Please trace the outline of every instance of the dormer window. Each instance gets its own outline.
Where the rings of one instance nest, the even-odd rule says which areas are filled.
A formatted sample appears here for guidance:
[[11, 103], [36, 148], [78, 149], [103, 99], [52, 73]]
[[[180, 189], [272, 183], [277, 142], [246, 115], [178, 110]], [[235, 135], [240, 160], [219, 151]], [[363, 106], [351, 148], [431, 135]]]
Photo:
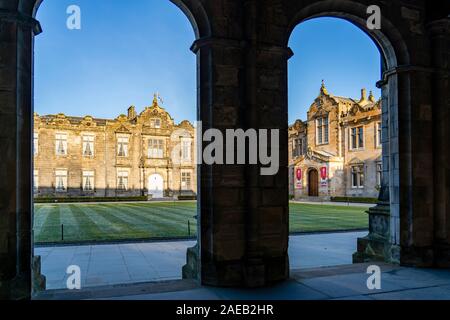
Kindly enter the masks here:
[[150, 124], [151, 128], [160, 129], [161, 127], [161, 119], [157, 118], [150, 120]]

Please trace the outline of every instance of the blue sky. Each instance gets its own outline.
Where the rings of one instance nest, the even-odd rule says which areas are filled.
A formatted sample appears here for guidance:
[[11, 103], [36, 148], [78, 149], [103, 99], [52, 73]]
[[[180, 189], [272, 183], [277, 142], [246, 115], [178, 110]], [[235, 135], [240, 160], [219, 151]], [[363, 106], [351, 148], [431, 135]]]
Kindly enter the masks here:
[[[37, 14], [44, 31], [35, 39], [35, 111], [42, 115], [62, 112], [76, 116], [91, 115], [95, 117], [114, 118], [125, 111], [131, 105], [135, 105], [138, 111], [151, 104], [154, 92], [159, 92], [164, 100], [164, 106], [178, 122], [185, 119], [196, 121], [196, 57], [189, 49], [195, 38], [191, 25], [182, 12], [168, 0], [135, 0], [131, 1], [115, 0], [45, 0]], [[320, 18], [303, 23], [295, 29], [290, 41], [290, 45], [295, 54], [289, 63], [289, 122], [298, 118], [305, 119], [307, 110], [319, 91], [321, 80], [325, 79], [330, 93], [358, 98], [362, 87], [375, 91], [377, 98], [380, 92], [374, 87], [380, 76], [379, 53], [372, 41], [361, 31], [346, 21], [330, 18]], [[80, 6], [82, 15], [82, 30], [70, 30], [66, 29], [67, 7], [73, 4]]]

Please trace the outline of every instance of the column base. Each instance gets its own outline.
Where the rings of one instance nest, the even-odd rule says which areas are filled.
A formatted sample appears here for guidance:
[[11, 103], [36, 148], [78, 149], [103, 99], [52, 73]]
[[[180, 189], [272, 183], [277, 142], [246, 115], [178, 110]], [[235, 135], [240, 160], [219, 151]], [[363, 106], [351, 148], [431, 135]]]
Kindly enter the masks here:
[[230, 261], [215, 261], [202, 264], [202, 284], [207, 285], [221, 287], [254, 288], [269, 286], [278, 282], [289, 279], [289, 260], [287, 255], [280, 257], [261, 259], [254, 259]]
[[434, 246], [434, 258], [435, 266], [439, 268], [450, 268], [450, 245], [448, 244], [438, 244]]
[[363, 238], [358, 238], [357, 247], [357, 252], [353, 254], [353, 263], [378, 262], [383, 262], [395, 264], [400, 264], [400, 247], [391, 243], [385, 239], [381, 238], [374, 238], [369, 235]]
[[4, 280], [0, 280], [0, 300], [27, 300], [31, 299], [31, 284], [29, 280], [29, 274], [22, 274], [13, 279]]
[[289, 259], [287, 255], [279, 258], [261, 259], [254, 259], [230, 261], [202, 261], [200, 277], [200, 260], [198, 257], [199, 253], [198, 244], [187, 250], [187, 263], [182, 268], [183, 279], [194, 279], [200, 281], [202, 285], [206, 285], [220, 287], [242, 287], [253, 288], [267, 286], [274, 283], [285, 280], [289, 278]]
[[46, 278], [41, 272], [41, 257], [39, 256], [33, 256], [32, 267], [32, 295], [34, 295], [42, 291], [46, 291]]
[[193, 247], [187, 249], [186, 257], [187, 255], [186, 263], [187, 264], [182, 267], [182, 278], [185, 279], [190, 279], [199, 280], [199, 265], [200, 261], [198, 257], [199, 256], [198, 243]]
[[367, 213], [369, 214], [369, 233], [366, 237], [357, 239], [357, 251], [353, 256], [353, 262], [358, 263], [369, 262], [373, 261], [378, 262], [384, 262], [398, 264], [400, 263], [400, 247], [391, 243], [390, 240], [390, 209], [389, 202], [380, 201], [375, 207], [369, 209]]

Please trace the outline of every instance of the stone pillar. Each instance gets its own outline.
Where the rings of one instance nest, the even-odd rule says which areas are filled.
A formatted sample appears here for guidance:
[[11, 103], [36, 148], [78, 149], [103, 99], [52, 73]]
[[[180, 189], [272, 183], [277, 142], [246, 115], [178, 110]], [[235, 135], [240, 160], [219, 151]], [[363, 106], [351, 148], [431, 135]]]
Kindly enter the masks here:
[[449, 129], [450, 117], [450, 91], [449, 87], [450, 67], [450, 19], [443, 19], [432, 22], [428, 26], [428, 30], [431, 37], [433, 66], [435, 69], [433, 75], [433, 90], [434, 146], [434, 171], [435, 187], [434, 194], [435, 212], [434, 223], [436, 228], [435, 232], [434, 255], [435, 264], [440, 267], [450, 267], [450, 155], [450, 133]]
[[[188, 262], [182, 271], [185, 278], [197, 276], [204, 285], [257, 287], [263, 286], [289, 277], [289, 266], [287, 253], [288, 241], [287, 126], [287, 104], [285, 92], [280, 92], [280, 88], [284, 88], [286, 72], [286, 62], [285, 51], [269, 48], [261, 48], [254, 44], [238, 40], [215, 38], [197, 40], [193, 47], [199, 59], [199, 94], [200, 118], [203, 122], [203, 132], [210, 128], [218, 129], [223, 133], [228, 129], [280, 129], [281, 160], [279, 173], [274, 176], [261, 176], [259, 165], [200, 165], [198, 172], [199, 189], [198, 193], [199, 215], [199, 245], [188, 250]], [[265, 64], [277, 61], [277, 66]]]
[[[198, 216], [199, 244], [188, 250], [187, 263], [183, 270], [183, 277], [188, 278], [198, 278], [204, 285], [227, 286], [246, 286], [244, 271], [245, 267], [246, 243], [245, 220], [246, 197], [245, 188], [245, 166], [238, 166], [222, 164], [203, 164], [198, 167]], [[243, 67], [241, 43], [237, 40], [217, 38], [198, 39], [191, 48], [197, 55], [198, 60], [199, 94], [198, 98], [199, 112], [198, 118], [202, 120], [202, 126], [200, 135], [210, 128], [219, 129], [225, 138], [225, 130], [243, 128], [242, 115], [242, 84], [241, 72]], [[203, 142], [201, 150], [210, 143]], [[203, 156], [199, 152], [198, 157]]]
[[33, 267], [40, 273], [39, 258], [33, 258], [32, 247], [32, 177], [33, 105], [32, 101], [33, 83], [32, 79], [33, 61], [33, 37], [40, 32], [39, 23], [31, 17], [32, 5], [24, 6], [20, 9], [30, 9], [28, 13], [14, 10], [4, 1], [0, 1], [0, 142], [0, 153], [2, 157], [0, 172], [0, 299], [30, 299], [32, 292], [32, 282], [42, 287], [44, 281], [39, 275], [33, 276]]
[[398, 72], [398, 84], [399, 100], [398, 109], [399, 155], [394, 164], [398, 167], [400, 184], [399, 191], [391, 192], [391, 196], [399, 194], [400, 202], [400, 238], [401, 252], [400, 263], [405, 266], [430, 267], [434, 264], [433, 252], [434, 232], [435, 227], [434, 220], [434, 192], [435, 188], [433, 166], [434, 159], [433, 148], [433, 129], [432, 86], [432, 69], [424, 66], [408, 66]]
[[398, 174], [398, 162], [396, 165], [396, 159], [398, 159], [398, 137], [396, 134], [397, 130], [398, 116], [397, 112], [398, 104], [396, 90], [397, 92], [397, 78], [395, 74], [388, 76], [384, 72], [385, 79], [376, 84], [382, 89], [382, 160], [383, 168], [380, 192], [377, 205], [371, 208], [367, 211], [369, 220], [369, 232], [367, 236], [357, 240], [357, 252], [353, 253], [353, 263], [360, 263], [372, 261], [381, 261], [393, 263], [400, 263], [399, 230], [399, 223]]

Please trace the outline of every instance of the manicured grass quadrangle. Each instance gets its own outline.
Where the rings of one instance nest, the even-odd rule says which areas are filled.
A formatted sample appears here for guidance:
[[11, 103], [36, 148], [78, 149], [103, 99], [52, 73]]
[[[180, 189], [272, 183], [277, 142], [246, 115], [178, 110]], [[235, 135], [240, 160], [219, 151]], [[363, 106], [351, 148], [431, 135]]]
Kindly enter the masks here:
[[[34, 234], [36, 243], [63, 243], [130, 240], [139, 239], [180, 238], [189, 236], [188, 220], [190, 225], [190, 235], [195, 236], [197, 231], [195, 218], [197, 211], [195, 202], [140, 202], [135, 203], [51, 204], [36, 204], [34, 215]], [[368, 217], [365, 211], [369, 208], [363, 207], [341, 206], [290, 203], [290, 232], [332, 231], [368, 228]], [[65, 236], [62, 241], [62, 232]]]

